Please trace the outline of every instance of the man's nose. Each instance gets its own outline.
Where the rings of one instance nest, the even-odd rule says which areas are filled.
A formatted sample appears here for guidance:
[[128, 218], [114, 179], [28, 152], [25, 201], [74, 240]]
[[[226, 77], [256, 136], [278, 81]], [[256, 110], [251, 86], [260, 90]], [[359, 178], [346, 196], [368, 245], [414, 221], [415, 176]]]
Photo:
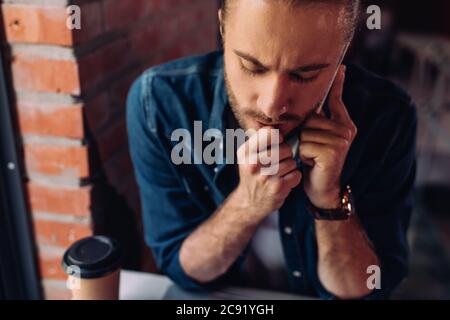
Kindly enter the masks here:
[[260, 111], [264, 113], [268, 117], [272, 119], [278, 119], [282, 115], [287, 112], [292, 102], [289, 96], [288, 92], [288, 88], [289, 82], [281, 76], [277, 76], [270, 77], [261, 89], [257, 102], [257, 105]]

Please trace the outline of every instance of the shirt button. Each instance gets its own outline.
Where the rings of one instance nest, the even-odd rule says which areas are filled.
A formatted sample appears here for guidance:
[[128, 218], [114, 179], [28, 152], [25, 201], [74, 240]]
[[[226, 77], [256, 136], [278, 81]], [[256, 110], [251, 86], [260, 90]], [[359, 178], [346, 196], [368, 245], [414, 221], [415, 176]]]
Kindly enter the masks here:
[[216, 173], [219, 171], [218, 167], [215, 167], [214, 170], [215, 174]]
[[286, 227], [285, 226], [284, 231], [287, 235], [291, 235], [292, 233], [292, 228], [288, 227]]
[[297, 278], [300, 278], [302, 274], [301, 273], [300, 271], [296, 270], [297, 271], [293, 271], [293, 276]]
[[204, 191], [208, 192], [209, 191], [209, 187], [208, 186], [204, 186], [203, 190], [204, 188]]

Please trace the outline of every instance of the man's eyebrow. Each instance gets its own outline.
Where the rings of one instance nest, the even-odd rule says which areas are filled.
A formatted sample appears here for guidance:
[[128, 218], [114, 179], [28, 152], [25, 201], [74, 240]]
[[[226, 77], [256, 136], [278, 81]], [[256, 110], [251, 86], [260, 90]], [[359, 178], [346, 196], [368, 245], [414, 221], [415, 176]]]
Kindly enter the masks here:
[[315, 64], [311, 64], [303, 66], [302, 66], [293, 70], [292, 72], [306, 72], [315, 71], [319, 70], [324, 69], [330, 66], [330, 64], [328, 63], [313, 63]]
[[[315, 63], [303, 66], [302, 66], [289, 71], [295, 73], [308, 72], [315, 71], [319, 70], [324, 69], [330, 66], [330, 64], [328, 63]], [[235, 54], [244, 59], [260, 67], [267, 69], [270, 69], [258, 60], [250, 55], [237, 50], [232, 50], [236, 53]]]
[[241, 52], [237, 50], [233, 50], [235, 53], [237, 55], [243, 59], [247, 60], [247, 61], [251, 62], [259, 67], [265, 68], [266, 69], [270, 69], [267, 67], [262, 63], [255, 58], [251, 56], [248, 54]]

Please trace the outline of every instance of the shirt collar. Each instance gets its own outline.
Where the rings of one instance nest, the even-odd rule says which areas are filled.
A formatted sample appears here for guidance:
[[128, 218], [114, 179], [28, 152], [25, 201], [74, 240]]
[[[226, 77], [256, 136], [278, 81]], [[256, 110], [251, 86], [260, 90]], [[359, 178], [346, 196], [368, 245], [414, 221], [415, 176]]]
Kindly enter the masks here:
[[224, 76], [224, 70], [223, 55], [219, 58], [218, 65], [218, 74], [216, 83], [214, 89], [214, 95], [213, 104], [210, 117], [209, 124], [209, 128], [213, 128], [218, 129], [223, 133], [225, 133], [224, 125], [226, 121], [225, 112], [224, 112], [229, 106], [228, 97], [226, 91]]

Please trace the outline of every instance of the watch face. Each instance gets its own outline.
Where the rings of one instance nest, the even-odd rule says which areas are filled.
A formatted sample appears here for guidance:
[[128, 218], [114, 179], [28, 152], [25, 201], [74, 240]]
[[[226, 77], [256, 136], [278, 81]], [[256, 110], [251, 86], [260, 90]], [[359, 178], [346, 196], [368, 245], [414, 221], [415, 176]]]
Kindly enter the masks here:
[[314, 217], [315, 219], [320, 220], [346, 220], [350, 218], [353, 214], [352, 197], [351, 190], [348, 185], [344, 190], [341, 196], [341, 207], [337, 209], [322, 209], [314, 207], [311, 203], [308, 203], [308, 208], [310, 212]]

